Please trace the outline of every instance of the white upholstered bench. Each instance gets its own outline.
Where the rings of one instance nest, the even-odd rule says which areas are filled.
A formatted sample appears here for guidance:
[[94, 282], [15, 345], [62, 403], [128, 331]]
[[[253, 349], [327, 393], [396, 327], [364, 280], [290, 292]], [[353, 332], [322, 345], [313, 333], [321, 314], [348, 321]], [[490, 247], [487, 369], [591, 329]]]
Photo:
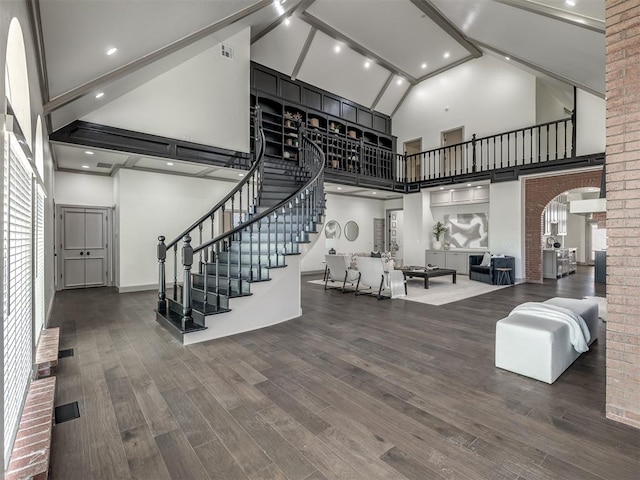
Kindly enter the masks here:
[[[564, 323], [519, 313], [514, 314], [498, 321], [496, 325], [495, 361], [497, 367], [551, 384], [580, 356], [571, 343], [569, 337], [569, 327]], [[599, 326], [598, 305], [592, 301], [555, 297], [543, 303], [569, 309], [583, 318], [591, 335], [590, 344], [597, 339]]]

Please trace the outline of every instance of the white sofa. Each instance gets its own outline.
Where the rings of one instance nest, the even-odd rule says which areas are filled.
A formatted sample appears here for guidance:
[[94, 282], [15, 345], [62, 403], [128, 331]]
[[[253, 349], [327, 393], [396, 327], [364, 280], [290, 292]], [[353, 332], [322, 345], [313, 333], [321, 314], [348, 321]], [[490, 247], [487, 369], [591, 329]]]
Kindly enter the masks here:
[[[570, 333], [568, 325], [554, 320], [546, 319], [517, 312], [501, 320], [496, 323], [495, 365], [500, 368], [551, 384], [580, 356], [569, 340]], [[589, 330], [591, 337], [588, 344], [593, 343], [597, 338], [599, 326], [598, 305], [592, 301], [556, 297], [543, 302], [570, 310], [583, 318]]]

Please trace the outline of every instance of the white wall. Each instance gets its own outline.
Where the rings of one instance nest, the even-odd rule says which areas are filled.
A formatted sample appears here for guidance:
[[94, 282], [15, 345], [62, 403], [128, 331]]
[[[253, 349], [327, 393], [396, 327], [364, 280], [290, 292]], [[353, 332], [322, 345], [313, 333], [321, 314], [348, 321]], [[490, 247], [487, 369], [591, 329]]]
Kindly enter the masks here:
[[404, 203], [403, 207], [404, 215], [404, 248], [403, 263], [406, 265], [422, 265], [424, 262], [424, 250], [430, 247], [430, 240], [427, 236], [426, 231], [427, 225], [431, 225], [433, 222], [430, 209], [430, 197], [425, 190], [421, 192], [409, 194], [403, 197]]
[[113, 189], [113, 178], [109, 176], [102, 176], [76, 173], [62, 172], [55, 172], [55, 189], [54, 198], [57, 205], [101, 206], [110, 207], [114, 204]]
[[567, 98], [567, 93], [556, 87], [550, 85], [540, 78], [536, 78], [536, 124], [545, 123], [569, 117], [569, 115], [565, 112], [565, 108], [573, 110], [573, 96], [571, 93], [571, 99]]
[[577, 92], [577, 103], [576, 110], [577, 114], [576, 153], [578, 156], [604, 152], [606, 144], [606, 104], [605, 100], [591, 94], [578, 89]]
[[234, 48], [234, 60], [221, 57], [219, 44], [118, 98], [82, 118], [87, 121], [157, 135], [246, 152], [250, 151], [249, 136], [249, 107], [250, 29], [246, 29], [223, 42]]
[[512, 181], [511, 182], [491, 183], [490, 188], [489, 221], [489, 251], [493, 254], [503, 254], [515, 257], [515, 276], [519, 279], [524, 278], [524, 220], [522, 196], [522, 181]]
[[586, 232], [586, 217], [583, 215], [579, 215], [568, 213], [567, 216], [567, 234], [564, 238], [564, 247], [572, 248], [573, 247], [577, 248], [577, 261], [583, 264], [586, 260], [586, 254], [585, 250], [586, 242], [585, 238]]
[[[331, 220], [338, 221], [342, 230], [339, 239], [326, 239], [323, 232], [317, 242], [306, 255], [301, 262], [301, 272], [320, 271], [324, 270], [324, 257], [332, 247], [339, 253], [371, 252], [373, 248], [373, 218], [385, 218], [384, 201], [331, 194], [326, 194], [326, 200], [325, 223]], [[352, 219], [359, 225], [359, 236], [354, 242], [350, 241], [345, 238], [343, 229], [345, 224]]]
[[536, 85], [534, 76], [495, 58], [486, 55], [480, 58], [472, 60], [433, 78], [424, 81], [414, 87], [401, 107], [393, 118], [393, 134], [398, 137], [397, 145], [400, 153], [405, 141], [422, 138], [422, 147], [426, 150], [440, 146], [440, 133], [464, 125], [465, 140], [469, 140], [474, 132], [479, 137], [533, 125], [536, 113], [535, 96]]
[[[119, 276], [117, 285], [121, 291], [127, 291], [148, 288], [157, 284], [158, 269], [156, 255], [157, 237], [164, 234], [168, 242], [180, 233], [201, 215], [205, 213], [232, 188], [234, 184], [203, 179], [122, 169], [116, 173], [117, 186], [115, 202], [117, 206], [117, 224], [116, 228], [119, 233]], [[173, 272], [173, 261], [167, 258], [167, 272]]]

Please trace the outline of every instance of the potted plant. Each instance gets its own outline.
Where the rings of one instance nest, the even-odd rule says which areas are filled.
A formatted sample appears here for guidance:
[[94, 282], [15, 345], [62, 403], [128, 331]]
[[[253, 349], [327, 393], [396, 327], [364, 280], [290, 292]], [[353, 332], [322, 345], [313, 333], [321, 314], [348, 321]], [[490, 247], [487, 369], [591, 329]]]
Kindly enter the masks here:
[[434, 225], [433, 230], [433, 235], [435, 239], [435, 240], [432, 245], [433, 249], [440, 249], [442, 245], [441, 242], [441, 236], [446, 232], [447, 228], [442, 222], [439, 221]]

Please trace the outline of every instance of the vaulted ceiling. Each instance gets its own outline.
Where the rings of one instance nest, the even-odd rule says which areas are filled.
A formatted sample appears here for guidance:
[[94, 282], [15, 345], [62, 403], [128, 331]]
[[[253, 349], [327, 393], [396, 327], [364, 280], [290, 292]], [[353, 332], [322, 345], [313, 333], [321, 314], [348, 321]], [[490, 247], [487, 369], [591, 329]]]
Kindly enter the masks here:
[[[114, 99], [249, 26], [252, 34], [251, 59], [291, 76], [390, 115], [396, 111], [413, 85], [465, 62], [486, 54], [496, 55], [533, 73], [553, 78], [604, 97], [605, 76], [604, 0], [213, 0], [34, 0], [31, 4], [36, 21], [44, 83], [45, 109], [51, 129], [57, 129], [74, 120], [84, 117], [100, 106], [94, 97], [99, 90]], [[65, 160], [64, 169], [83, 168], [79, 163]], [[67, 159], [74, 158], [69, 152], [58, 150]], [[114, 55], [105, 54], [112, 47], [118, 48]], [[164, 169], [165, 161], [158, 161], [157, 168]]]

